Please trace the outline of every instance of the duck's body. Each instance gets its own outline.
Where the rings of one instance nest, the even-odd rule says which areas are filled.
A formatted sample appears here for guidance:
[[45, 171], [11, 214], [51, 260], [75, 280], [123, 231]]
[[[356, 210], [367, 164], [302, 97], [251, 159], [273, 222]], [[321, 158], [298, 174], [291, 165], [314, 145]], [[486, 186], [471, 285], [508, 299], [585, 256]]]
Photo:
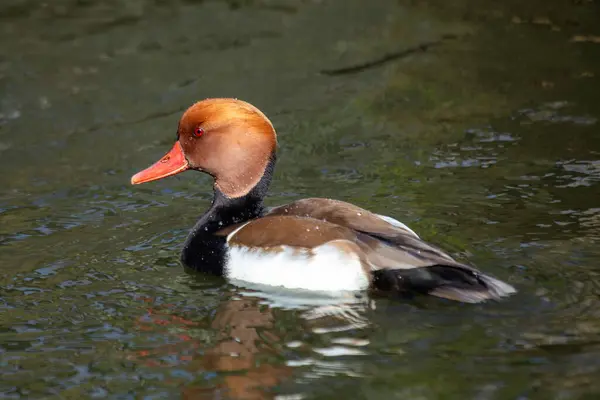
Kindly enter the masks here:
[[184, 113], [179, 125], [178, 140], [172, 150], [161, 160], [132, 178], [132, 183], [141, 183], [172, 175], [188, 169], [199, 169], [215, 177], [215, 195], [211, 207], [200, 219], [189, 234], [182, 251], [182, 262], [191, 269], [223, 276], [233, 280], [296, 289], [335, 292], [371, 290], [424, 293], [465, 302], [478, 302], [490, 299], [497, 299], [515, 292], [514, 288], [471, 267], [457, 262], [441, 250], [424, 242], [410, 228], [390, 217], [379, 215], [346, 202], [319, 198], [302, 199], [267, 211], [263, 205], [274, 168], [276, 142], [275, 131], [264, 114], [249, 104], [235, 99], [209, 99], [195, 104]]

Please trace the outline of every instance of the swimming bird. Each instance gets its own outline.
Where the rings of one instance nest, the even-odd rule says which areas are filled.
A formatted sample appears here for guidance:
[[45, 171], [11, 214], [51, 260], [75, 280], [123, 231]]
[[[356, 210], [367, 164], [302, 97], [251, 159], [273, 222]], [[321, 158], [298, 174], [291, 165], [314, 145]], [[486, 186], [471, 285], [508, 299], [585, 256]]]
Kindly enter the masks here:
[[497, 300], [516, 292], [512, 286], [461, 262], [456, 261], [444, 251], [424, 241], [409, 227], [393, 218], [375, 213], [348, 202], [325, 198], [306, 198], [268, 209], [262, 204], [271, 182], [276, 160], [277, 137], [273, 125], [263, 112], [247, 102], [229, 98], [210, 98], [195, 103], [184, 112], [179, 122], [176, 141], [171, 150], [156, 163], [131, 177], [132, 185], [164, 178], [189, 170], [201, 171], [214, 177], [212, 204], [192, 228], [183, 246], [181, 260], [184, 265], [195, 270], [222, 276], [232, 280], [286, 288], [324, 292], [346, 292], [369, 291], [405, 294], [421, 293], [463, 302], [476, 303], [491, 299]]

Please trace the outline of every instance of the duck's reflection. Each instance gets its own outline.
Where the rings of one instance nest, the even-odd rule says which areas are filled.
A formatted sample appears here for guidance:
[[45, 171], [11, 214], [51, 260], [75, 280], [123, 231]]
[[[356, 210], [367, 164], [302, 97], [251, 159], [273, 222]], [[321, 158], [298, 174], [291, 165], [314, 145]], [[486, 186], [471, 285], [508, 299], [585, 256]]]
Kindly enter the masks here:
[[[274, 396], [274, 389], [293, 377], [293, 366], [283, 355], [286, 350], [299, 345], [296, 339], [308, 330], [319, 333], [361, 328], [368, 325], [365, 313], [368, 304], [363, 300], [350, 297], [341, 302], [335, 298], [303, 298], [292, 292], [252, 291], [239, 291], [230, 295], [219, 307], [210, 327], [219, 334], [216, 345], [206, 351], [204, 356], [198, 356], [190, 367], [222, 374], [223, 378], [218, 387], [209, 390], [191, 387], [184, 389], [184, 398], [191, 399], [210, 397], [221, 394], [227, 398], [246, 399], [270, 398]], [[277, 317], [286, 318], [285, 323], [278, 324]], [[289, 321], [291, 314], [296, 321]]]
[[265, 389], [273, 387], [286, 378], [291, 374], [290, 368], [282, 364], [257, 362], [257, 356], [277, 355], [277, 350], [281, 345], [281, 338], [273, 329], [274, 317], [269, 307], [261, 307], [259, 299], [232, 296], [220, 305], [211, 324], [211, 328], [217, 333], [216, 344], [205, 352], [204, 356], [198, 354], [187, 368], [197, 371], [224, 373], [221, 381], [216, 388], [205, 388], [190, 386], [183, 390], [183, 398], [190, 399], [213, 397], [220, 392], [227, 398], [248, 399], [269, 397]]
[[[136, 352], [134, 358], [153, 368], [179, 368], [194, 378], [183, 382], [182, 395], [185, 400], [212, 398], [259, 399], [274, 397], [278, 387], [293, 382], [294, 367], [317, 367], [328, 368], [329, 362], [318, 361], [322, 356], [357, 355], [361, 352], [351, 338], [339, 338], [329, 346], [315, 348], [304, 342], [307, 334], [324, 334], [366, 328], [369, 324], [366, 313], [369, 308], [368, 300], [353, 297], [335, 298], [324, 296], [302, 297], [301, 292], [260, 290], [248, 290], [232, 289], [217, 308], [209, 324], [183, 318], [173, 309], [150, 308], [147, 315], [139, 319], [138, 329], [153, 333], [167, 329], [168, 335], [176, 337], [175, 344], [162, 345], [152, 350], [143, 350]], [[197, 331], [215, 334], [207, 348], [205, 335], [197, 335]], [[165, 358], [178, 361], [165, 363]]]

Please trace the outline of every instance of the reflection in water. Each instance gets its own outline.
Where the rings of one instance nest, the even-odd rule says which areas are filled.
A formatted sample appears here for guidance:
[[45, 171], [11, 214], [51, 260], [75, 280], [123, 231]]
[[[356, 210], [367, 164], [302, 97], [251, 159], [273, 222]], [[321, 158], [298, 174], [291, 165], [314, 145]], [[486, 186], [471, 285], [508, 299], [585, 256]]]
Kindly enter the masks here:
[[[205, 349], [204, 354], [197, 357], [187, 368], [195, 373], [202, 371], [206, 373], [217, 372], [223, 374], [222, 380], [213, 388], [207, 389], [214, 395], [221, 392], [225, 397], [244, 399], [263, 398], [266, 392], [280, 383], [284, 379], [290, 376], [291, 372], [289, 368], [278, 362], [263, 362], [269, 359], [277, 359], [282, 340], [274, 326], [274, 320], [271, 310], [267, 307], [261, 307], [257, 300], [233, 296], [219, 306], [216, 311], [210, 327], [216, 332], [214, 345]], [[206, 388], [190, 385], [183, 390], [183, 397], [187, 399], [194, 399], [206, 392]]]
[[[274, 396], [277, 388], [298, 373], [294, 368], [303, 367], [303, 377], [312, 379], [339, 374], [351, 376], [360, 376], [356, 371], [346, 371], [345, 362], [326, 360], [366, 354], [361, 348], [369, 344], [368, 340], [341, 336], [334, 338], [331, 345], [311, 348], [310, 344], [303, 342], [302, 338], [306, 331], [321, 334], [362, 329], [370, 325], [366, 316], [369, 300], [357, 298], [341, 302], [339, 298], [321, 297], [310, 295], [302, 297], [294, 296], [302, 293], [287, 290], [257, 291], [231, 291], [211, 316], [209, 324], [212, 335], [211, 339], [193, 337], [190, 332], [199, 327], [202, 323], [177, 316], [168, 306], [165, 310], [149, 308], [147, 314], [139, 319], [137, 328], [149, 335], [158, 325], [159, 331], [168, 326], [169, 334], [176, 337], [177, 345], [164, 345], [148, 350], [137, 350], [127, 358], [152, 368], [165, 367], [180, 368], [189, 376], [205, 378], [182, 384], [182, 398], [189, 399], [222, 397], [240, 399], [256, 399]], [[276, 320], [279, 310], [289, 311], [283, 315], [287, 326], [297, 326], [294, 332], [280, 325], [283, 321]], [[295, 357], [290, 357], [290, 352], [295, 353]]]

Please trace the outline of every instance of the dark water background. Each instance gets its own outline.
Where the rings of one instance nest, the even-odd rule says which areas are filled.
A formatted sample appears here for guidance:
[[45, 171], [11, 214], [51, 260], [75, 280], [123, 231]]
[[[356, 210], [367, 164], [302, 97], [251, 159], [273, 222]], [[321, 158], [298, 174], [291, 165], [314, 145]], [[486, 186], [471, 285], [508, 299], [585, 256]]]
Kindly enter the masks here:
[[[108, 399], [300, 398], [409, 399], [596, 399], [600, 394], [600, 7], [594, 0], [567, 1], [251, 0], [224, 1], [126, 0], [2, 0], [0, 14], [0, 399]], [[220, 280], [186, 274], [178, 263], [179, 247], [189, 229], [211, 199], [210, 179], [197, 173], [131, 188], [129, 176], [159, 158], [172, 144], [180, 112], [197, 99], [226, 95], [251, 101], [271, 117], [279, 133], [280, 153], [269, 205], [309, 196], [336, 197], [397, 218], [452, 254], [517, 286], [519, 294], [504, 302], [472, 306], [427, 299], [405, 302], [384, 300], [335, 307], [236, 288]]]

